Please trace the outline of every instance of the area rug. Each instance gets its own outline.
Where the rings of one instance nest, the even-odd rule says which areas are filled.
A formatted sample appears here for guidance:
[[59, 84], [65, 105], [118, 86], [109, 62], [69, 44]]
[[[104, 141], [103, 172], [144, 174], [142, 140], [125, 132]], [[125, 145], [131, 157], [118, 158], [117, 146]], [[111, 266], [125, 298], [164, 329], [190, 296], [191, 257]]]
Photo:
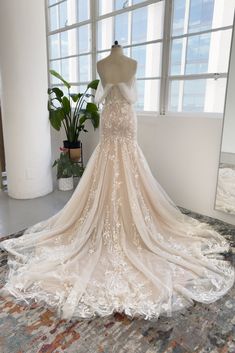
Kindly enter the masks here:
[[[232, 288], [224, 297], [212, 304], [206, 305], [195, 302], [194, 306], [176, 313], [171, 318], [161, 317], [156, 321], [152, 321], [141, 319], [130, 319], [124, 315], [117, 313], [105, 318], [96, 318], [92, 320], [59, 320], [54, 312], [40, 306], [36, 303], [28, 307], [16, 303], [13, 297], [0, 298], [0, 353], [127, 353], [188, 353], [192, 352], [203, 353], [235, 353], [235, 288]], [[230, 241], [233, 247], [235, 240], [235, 226], [179, 208], [182, 212], [210, 224]], [[1, 250], [0, 255], [0, 288], [4, 285], [7, 269], [7, 254]], [[1, 240], [21, 236], [24, 230], [18, 233], [2, 237]], [[225, 255], [235, 266], [234, 254], [231, 252]]]

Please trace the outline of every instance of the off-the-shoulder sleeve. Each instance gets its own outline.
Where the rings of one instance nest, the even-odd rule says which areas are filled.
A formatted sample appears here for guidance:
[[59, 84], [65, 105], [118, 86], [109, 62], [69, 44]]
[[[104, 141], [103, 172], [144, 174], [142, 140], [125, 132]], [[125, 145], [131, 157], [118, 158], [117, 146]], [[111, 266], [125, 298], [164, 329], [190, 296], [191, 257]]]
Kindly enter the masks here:
[[121, 92], [124, 97], [130, 104], [134, 104], [137, 101], [138, 97], [137, 84], [135, 76], [134, 76], [130, 83], [121, 82], [118, 84]]
[[96, 91], [94, 99], [95, 103], [98, 104], [103, 100], [104, 96], [104, 91], [101, 80], [100, 79], [96, 90]]
[[[137, 101], [138, 97], [137, 85], [135, 75], [131, 83], [120, 82], [116, 84], [119, 88], [124, 98], [131, 104], [135, 103]], [[94, 100], [96, 104], [103, 102], [108, 92], [114, 84], [110, 83], [106, 84], [104, 88], [100, 79], [95, 95]]]

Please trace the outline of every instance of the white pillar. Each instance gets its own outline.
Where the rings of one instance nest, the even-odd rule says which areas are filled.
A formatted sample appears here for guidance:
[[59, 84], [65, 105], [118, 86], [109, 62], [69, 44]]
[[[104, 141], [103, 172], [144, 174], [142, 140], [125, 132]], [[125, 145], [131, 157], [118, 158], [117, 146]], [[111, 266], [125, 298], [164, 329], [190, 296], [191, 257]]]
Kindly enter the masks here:
[[0, 2], [0, 80], [0, 94], [2, 106], [4, 143], [5, 141], [6, 166], [9, 196], [19, 199], [34, 198], [50, 193], [53, 189], [52, 180], [50, 127], [47, 108], [47, 90], [48, 86], [47, 67], [46, 32], [45, 21], [44, 0], [8, 0]]

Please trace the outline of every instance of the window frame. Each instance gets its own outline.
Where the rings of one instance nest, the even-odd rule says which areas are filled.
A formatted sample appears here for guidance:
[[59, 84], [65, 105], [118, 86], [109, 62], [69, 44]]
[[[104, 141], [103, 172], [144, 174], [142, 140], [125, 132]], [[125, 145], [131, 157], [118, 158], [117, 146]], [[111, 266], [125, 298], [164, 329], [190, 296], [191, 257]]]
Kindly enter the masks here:
[[[51, 81], [49, 72], [50, 62], [60, 61], [65, 59], [87, 55], [91, 55], [91, 80], [97, 79], [97, 69], [96, 65], [98, 60], [97, 58], [100, 53], [110, 52], [110, 49], [98, 50], [98, 44], [97, 27], [98, 21], [118, 15], [136, 10], [162, 1], [163, 0], [144, 0], [136, 4], [120, 9], [100, 15], [99, 14], [99, 1], [95, 0], [85, 0], [89, 2], [90, 18], [86, 20], [62, 27], [56, 30], [50, 31], [49, 9], [62, 3], [67, 2], [67, 0], [60, 0], [51, 5], [48, 4], [48, 0], [45, 0], [46, 27], [47, 49], [48, 81], [50, 85], [63, 86], [59, 83], [53, 84]], [[174, 112], [168, 110], [170, 85], [170, 81], [177, 80], [187, 80], [195, 78], [215, 78], [216, 73], [210, 73], [190, 75], [170, 75], [170, 58], [172, 43], [174, 39], [188, 38], [193, 36], [225, 30], [231, 29], [233, 33], [234, 24], [227, 26], [200, 31], [177, 35], [172, 35], [173, 9], [173, 0], [164, 0], [163, 18], [163, 34], [162, 39], [140, 42], [134, 44], [122, 45], [123, 49], [155, 43], [162, 43], [161, 71], [161, 75], [142, 78], [136, 80], [160, 79], [159, 111], [140, 110], [136, 109], [137, 114], [141, 116], [145, 115], [162, 117], [166, 116], [173, 117], [192, 117], [223, 118], [223, 113], [214, 112]], [[73, 55], [61, 56], [51, 59], [50, 56], [50, 50], [49, 39], [51, 35], [58, 34], [89, 24], [91, 28], [90, 39], [90, 50], [83, 53], [78, 53]], [[84, 85], [91, 81], [70, 82], [74, 87]], [[216, 79], [228, 78], [228, 72], [222, 73]], [[58, 13], [58, 22], [60, 19], [60, 14]], [[231, 55], [231, 42], [229, 50]], [[61, 42], [60, 44], [60, 54], [61, 52]], [[61, 62], [60, 64], [60, 73], [61, 71]], [[228, 69], [229, 71], [229, 62]]]

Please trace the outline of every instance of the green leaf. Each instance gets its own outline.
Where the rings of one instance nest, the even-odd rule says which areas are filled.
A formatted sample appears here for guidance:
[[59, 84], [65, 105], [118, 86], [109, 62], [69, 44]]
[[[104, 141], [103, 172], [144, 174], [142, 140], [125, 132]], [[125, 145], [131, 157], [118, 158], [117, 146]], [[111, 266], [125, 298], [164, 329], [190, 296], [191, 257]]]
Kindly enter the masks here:
[[80, 125], [85, 124], [83, 123], [87, 120], [87, 116], [84, 115], [80, 117], [79, 122]]
[[49, 70], [50, 73], [64, 83], [65, 86], [69, 89], [71, 86], [59, 73], [54, 70]]
[[93, 103], [88, 102], [86, 107], [86, 111], [91, 112], [97, 112], [98, 110], [97, 105]]
[[65, 95], [62, 99], [62, 103], [65, 113], [68, 114], [70, 113], [70, 104], [69, 100]]
[[55, 93], [55, 94], [57, 98], [57, 99], [61, 101], [61, 97], [62, 98], [64, 94], [62, 90], [61, 91], [58, 87], [54, 87], [53, 89], [52, 87], [52, 92]]
[[71, 97], [74, 102], [76, 102], [80, 99], [83, 94], [80, 93], [76, 94], [73, 93], [69, 95], [71, 96]]
[[100, 119], [99, 113], [95, 112], [92, 112], [91, 115], [91, 119], [90, 119], [93, 125], [94, 129], [98, 128], [99, 124], [99, 117]]
[[96, 90], [99, 83], [99, 80], [97, 79], [95, 80], [94, 80], [87, 85], [87, 88], [91, 88]]
[[59, 109], [55, 110], [50, 110], [49, 115], [49, 119], [52, 126], [52, 127], [58, 131], [60, 130], [61, 126], [61, 121], [62, 121], [64, 116], [63, 111], [60, 107]]

